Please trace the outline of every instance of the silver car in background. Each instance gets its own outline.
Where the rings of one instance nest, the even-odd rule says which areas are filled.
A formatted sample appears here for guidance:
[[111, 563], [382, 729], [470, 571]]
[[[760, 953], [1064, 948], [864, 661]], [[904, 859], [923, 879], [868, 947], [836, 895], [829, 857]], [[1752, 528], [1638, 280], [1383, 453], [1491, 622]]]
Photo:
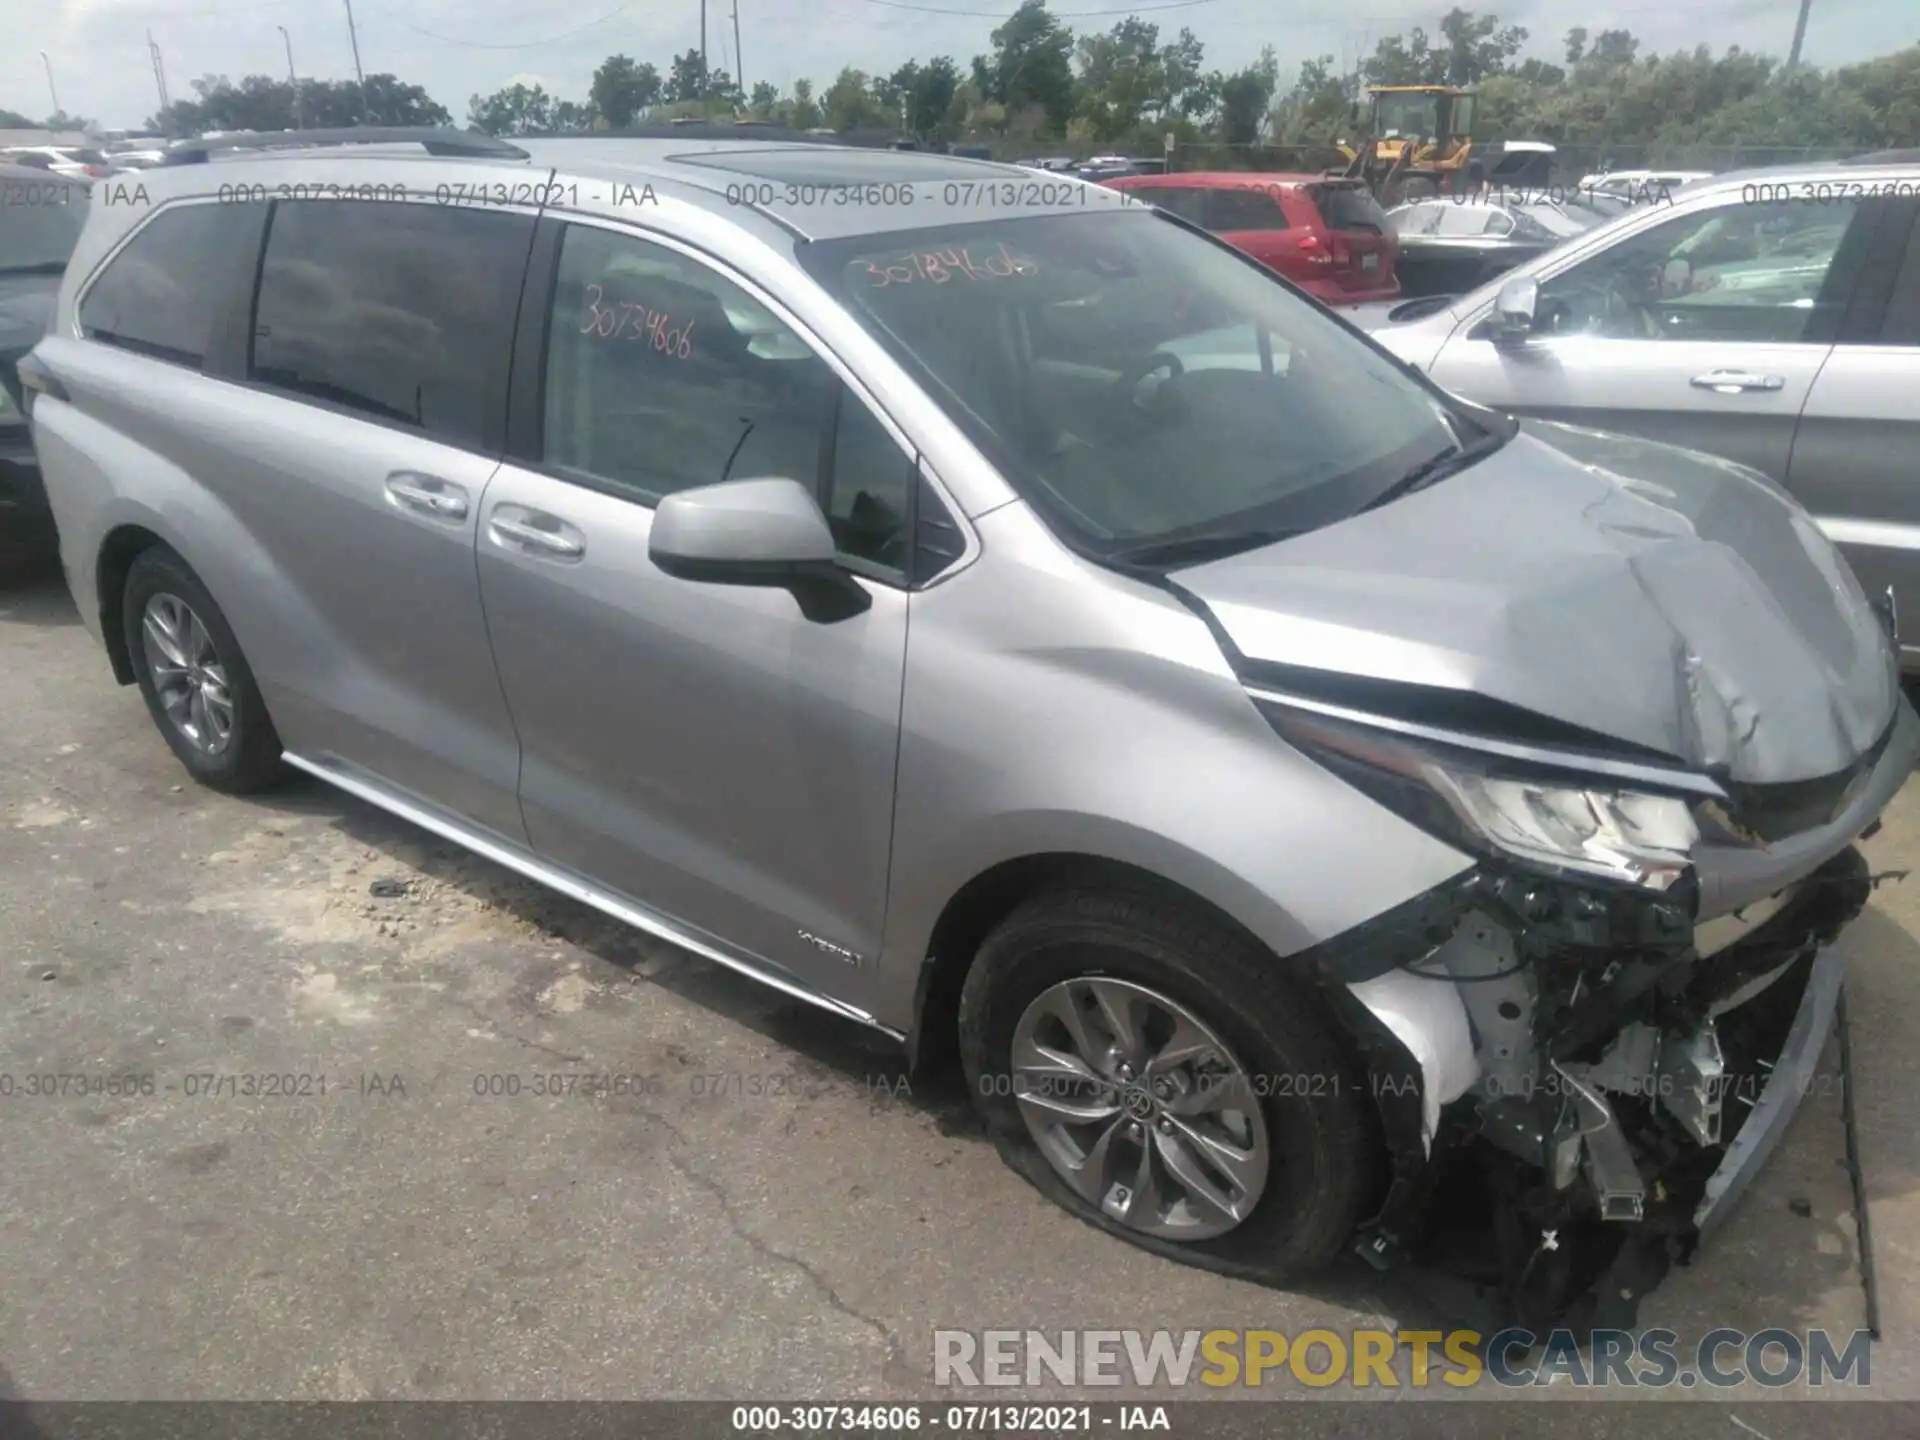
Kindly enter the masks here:
[[[86, 623], [189, 773], [217, 789], [260, 790], [294, 767], [722, 965], [903, 1043], [919, 1062], [953, 1052], [1007, 1161], [1072, 1214], [1171, 1258], [1280, 1281], [1312, 1272], [1356, 1244], [1372, 1260], [1467, 1251], [1432, 1223], [1443, 1188], [1479, 1185], [1478, 1217], [1521, 1227], [1495, 1278], [1529, 1322], [1573, 1312], [1624, 1324], [1647, 1280], [1718, 1222], [1790, 1115], [1832, 1015], [1866, 872], [1855, 844], [1913, 768], [1920, 738], [1881, 619], [1801, 506], [1741, 465], [1581, 428], [1511, 421], [1412, 374], [1268, 270], [1184, 223], [1101, 188], [950, 157], [747, 140], [497, 140], [430, 131], [422, 148], [318, 146], [371, 132], [231, 141], [314, 149], [226, 158], [205, 142], [143, 177], [153, 204], [94, 208], [46, 337], [21, 365], [69, 582]], [[1720, 1105], [1738, 1076], [1755, 1079], [1750, 1111]]]
[[[1752, 467], [1786, 487], [1838, 543], [1868, 593], [1881, 600], [1891, 587], [1899, 612], [1920, 617], [1920, 402], [1920, 164], [1882, 166], [1828, 165], [1713, 177], [1572, 241], [1422, 318], [1378, 325], [1370, 334], [1451, 391], [1508, 412], [1571, 422], [1673, 443]], [[1903, 650], [1908, 669], [1920, 661], [1920, 647]]]

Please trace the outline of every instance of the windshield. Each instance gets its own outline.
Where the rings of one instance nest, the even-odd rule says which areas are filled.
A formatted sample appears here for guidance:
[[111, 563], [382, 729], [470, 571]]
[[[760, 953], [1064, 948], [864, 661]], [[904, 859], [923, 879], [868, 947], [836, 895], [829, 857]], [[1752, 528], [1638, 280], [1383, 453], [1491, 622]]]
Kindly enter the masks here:
[[1438, 130], [1438, 98], [1431, 93], [1383, 93], [1376, 96], [1377, 108], [1376, 133], [1382, 139], [1420, 139], [1436, 137]]
[[1263, 267], [1152, 212], [1025, 217], [804, 245], [802, 260], [878, 338], [904, 360], [1022, 493], [1087, 552], [1106, 556], [1140, 543], [1229, 530], [1298, 532], [1348, 517], [1391, 489], [1410, 470], [1475, 433], [1470, 420], [1452, 418], [1447, 404]]
[[0, 274], [63, 269], [74, 248], [87, 213], [88, 193], [86, 186], [50, 175], [39, 177], [7, 182], [10, 203], [0, 207]]

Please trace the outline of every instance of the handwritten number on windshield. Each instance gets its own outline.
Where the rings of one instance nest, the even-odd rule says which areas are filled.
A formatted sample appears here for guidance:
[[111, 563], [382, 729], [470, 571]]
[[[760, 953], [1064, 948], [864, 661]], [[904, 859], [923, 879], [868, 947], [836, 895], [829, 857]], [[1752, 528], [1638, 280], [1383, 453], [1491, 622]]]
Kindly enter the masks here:
[[1000, 241], [996, 250], [978, 258], [973, 256], [970, 248], [955, 248], [911, 253], [902, 259], [883, 266], [872, 262], [864, 262], [863, 269], [872, 289], [924, 281], [937, 285], [947, 284], [957, 277], [973, 280], [985, 280], [1037, 274], [1038, 267], [1032, 260], [1016, 256]]

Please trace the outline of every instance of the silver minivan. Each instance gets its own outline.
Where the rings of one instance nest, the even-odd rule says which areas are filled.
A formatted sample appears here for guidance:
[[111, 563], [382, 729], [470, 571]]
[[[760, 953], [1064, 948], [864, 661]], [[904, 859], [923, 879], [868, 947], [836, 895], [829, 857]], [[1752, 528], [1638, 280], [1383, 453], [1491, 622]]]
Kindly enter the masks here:
[[702, 956], [902, 1042], [921, 1064], [954, 1054], [1006, 1159], [1073, 1214], [1169, 1257], [1272, 1280], [1299, 1278], [1353, 1247], [1382, 1266], [1428, 1254], [1463, 1214], [1524, 1237], [1489, 1261], [1524, 1315], [1619, 1314], [1725, 1213], [1790, 1116], [1835, 1013], [1849, 922], [1870, 889], [1857, 846], [1920, 755], [1884, 618], [1800, 504], [1753, 469], [1652, 443], [1508, 417], [1452, 398], [1236, 250], [1115, 191], [984, 162], [760, 138], [490, 140], [472, 135], [375, 131], [203, 141], [95, 204], [45, 338], [21, 365], [69, 583], [87, 623], [187, 770], [213, 788], [250, 792], [298, 769]]

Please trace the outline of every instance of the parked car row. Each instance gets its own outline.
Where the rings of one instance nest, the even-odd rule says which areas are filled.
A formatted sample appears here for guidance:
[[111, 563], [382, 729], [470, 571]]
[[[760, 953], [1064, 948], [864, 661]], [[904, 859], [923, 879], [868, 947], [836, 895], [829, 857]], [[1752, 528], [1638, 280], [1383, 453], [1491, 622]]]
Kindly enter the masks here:
[[[938, 197], [1027, 172], [939, 155], [704, 139], [499, 141], [437, 131], [432, 153], [260, 152], [156, 170], [150, 207], [94, 207], [21, 380], [69, 581], [84, 622], [189, 774], [230, 792], [265, 788], [293, 766], [637, 926], [929, 1056], [957, 1052], [993, 1139], [1021, 1174], [1076, 1216], [1173, 1259], [1274, 1279], [1302, 1277], [1355, 1246], [1379, 1264], [1468, 1253], [1436, 1219], [1436, 1195], [1470, 1191], [1466, 1214], [1503, 1227], [1489, 1286], [1536, 1328], [1585, 1304], [1591, 1324], [1626, 1324], [1651, 1279], [1726, 1213], [1808, 1086], [1845, 971], [1838, 935], [1870, 888], [1856, 844], [1920, 758], [1887, 621], [1789, 493], [1716, 455], [1502, 414], [1437, 382], [1456, 343], [1542, 388], [1598, 345], [1602, 385], [1673, 349], [1627, 408], [1707, 390], [1761, 432], [1790, 372], [1804, 399], [1858, 325], [1904, 336], [1913, 203], [1857, 206], [1823, 239], [1817, 207], [1758, 213], [1745, 240], [1713, 197], [1574, 238], [1500, 296], [1470, 296], [1409, 368], [1207, 228], [1244, 237], [1231, 206], [1269, 205], [1296, 263], [1366, 286], [1391, 273], [1394, 235], [1365, 191], [1298, 176], [1270, 190], [1186, 176], [1161, 210], [1103, 190], [958, 205]], [[1843, 413], [1883, 446], [1908, 432], [1849, 390], [1796, 443], [1844, 487], [1871, 472]], [[545, 196], [484, 207], [312, 198], [331, 189]], [[915, 205], [838, 206], [833, 185], [918, 187]], [[1648, 293], [1642, 262], [1679, 262], [1684, 291]], [[1751, 1109], [1720, 1108], [1728, 1076], [1753, 1076]], [[1721, 345], [1770, 346], [1741, 380]]]
[[89, 206], [89, 184], [42, 169], [0, 163], [0, 575], [14, 571], [51, 554], [54, 530], [29, 433], [17, 363], [45, 333], [63, 272], [78, 240]]

